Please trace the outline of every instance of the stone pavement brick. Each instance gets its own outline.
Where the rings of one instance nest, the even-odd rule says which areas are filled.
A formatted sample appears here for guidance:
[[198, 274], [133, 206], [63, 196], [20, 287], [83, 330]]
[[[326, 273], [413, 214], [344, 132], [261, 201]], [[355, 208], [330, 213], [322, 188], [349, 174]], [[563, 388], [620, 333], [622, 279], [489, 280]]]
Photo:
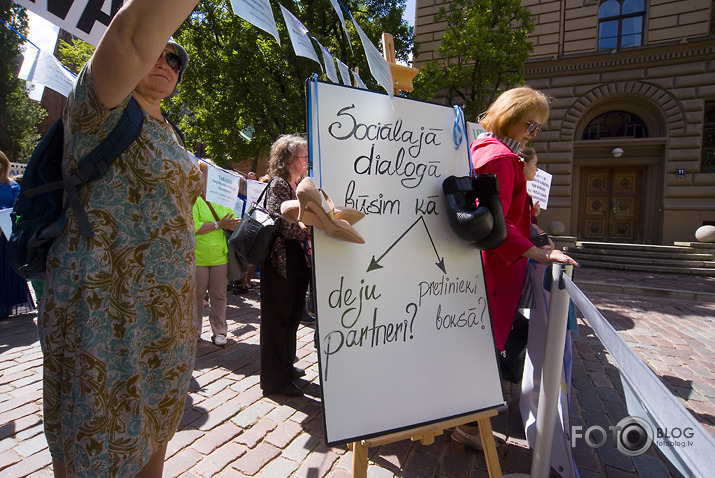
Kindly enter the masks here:
[[193, 469], [200, 476], [208, 478], [212, 478], [225, 468], [230, 464], [245, 454], [247, 450], [245, 446], [235, 443], [227, 443], [222, 446], [214, 450], [210, 454], [206, 454]]
[[23, 457], [21, 461], [10, 466], [2, 470], [2, 478], [17, 478], [24, 477], [30, 474], [51, 465], [51, 457], [48, 449], [45, 449], [31, 456]]
[[189, 470], [202, 459], [202, 455], [191, 448], [185, 448], [180, 450], [165, 462], [164, 469], [163, 478], [172, 478], [180, 476]]
[[298, 424], [289, 420], [288, 420], [272, 431], [265, 436], [265, 441], [274, 445], [279, 448], [283, 449], [296, 437], [303, 431], [302, 427]]
[[[28, 415], [5, 423], [0, 426], [0, 440], [14, 435], [22, 431], [42, 423], [42, 421], [38, 409], [38, 413], [33, 415]], [[5, 407], [0, 403], [0, 409]]]
[[299, 464], [283, 457], [279, 457], [266, 465], [254, 478], [268, 478], [297, 476], [294, 472], [298, 469]]
[[276, 407], [275, 405], [265, 401], [259, 401], [243, 410], [231, 420], [235, 424], [244, 429], [248, 428], [258, 421], [259, 418], [264, 416]]
[[230, 422], [222, 424], [215, 428], [207, 432], [200, 438], [194, 442], [190, 447], [204, 455], [210, 454], [211, 452], [230, 441], [238, 435], [242, 433], [243, 429]]
[[237, 469], [237, 470], [250, 476], [254, 475], [273, 459], [280, 455], [280, 450], [272, 445], [265, 443], [261, 443], [253, 449], [248, 451], [240, 458], [234, 462], [233, 462], [231, 466]]
[[283, 450], [282, 455], [283, 456], [297, 462], [302, 461], [321, 441], [307, 433], [301, 433]]
[[403, 474], [412, 478], [431, 478], [437, 475], [436, 474], [438, 469], [438, 461], [434, 456], [424, 453], [417, 452], [410, 455], [403, 469]]
[[296, 478], [322, 478], [329, 472], [335, 462], [339, 459], [339, 455], [321, 445], [319, 445], [314, 452], [307, 456], [298, 469], [294, 472], [293, 476]]
[[235, 442], [243, 444], [249, 448], [255, 448], [256, 445], [263, 440], [266, 435], [277, 427], [278, 423], [268, 419], [261, 419], [254, 424], [240, 435], [235, 438]]
[[169, 442], [166, 457], [168, 458], [186, 448], [194, 442], [204, 435], [204, 433], [195, 429], [185, 429], [177, 432]]

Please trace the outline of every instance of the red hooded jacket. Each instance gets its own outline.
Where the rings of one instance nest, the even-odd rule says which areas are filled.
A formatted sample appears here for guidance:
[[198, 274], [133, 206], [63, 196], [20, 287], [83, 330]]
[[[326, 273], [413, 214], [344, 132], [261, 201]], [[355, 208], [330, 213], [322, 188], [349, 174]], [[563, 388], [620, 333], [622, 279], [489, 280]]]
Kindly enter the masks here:
[[533, 246], [529, 239], [531, 220], [530, 216], [529, 197], [526, 190], [526, 181], [519, 156], [514, 153], [502, 142], [493, 138], [485, 138], [474, 141], [470, 146], [472, 162], [476, 174], [496, 173], [505, 218], [507, 233], [506, 239], [502, 245], [495, 249], [482, 251], [487, 292], [489, 299], [489, 307], [496, 345], [499, 350], [503, 349], [519, 304], [524, 282], [528, 259], [521, 254]]

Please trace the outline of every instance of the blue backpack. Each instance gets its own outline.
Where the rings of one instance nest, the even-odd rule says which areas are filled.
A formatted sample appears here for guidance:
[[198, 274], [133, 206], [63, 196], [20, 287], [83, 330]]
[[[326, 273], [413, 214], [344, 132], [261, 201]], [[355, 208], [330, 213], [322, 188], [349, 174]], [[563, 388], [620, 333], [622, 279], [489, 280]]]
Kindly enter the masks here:
[[21, 190], [11, 214], [12, 224], [12, 233], [7, 245], [7, 258], [16, 272], [26, 279], [40, 280], [45, 278], [47, 254], [53, 241], [61, 234], [66, 225], [66, 210], [71, 207], [78, 223], [81, 234], [86, 238], [95, 236], [88, 218], [78, 196], [78, 191], [81, 186], [104, 175], [115, 158], [139, 136], [143, 123], [143, 113], [137, 102], [132, 97], [117, 125], [107, 138], [85, 157], [80, 160], [76, 171], [63, 179], [61, 167], [63, 155], [63, 129], [62, 118], [57, 120], [35, 149], [28, 163], [21, 182]]

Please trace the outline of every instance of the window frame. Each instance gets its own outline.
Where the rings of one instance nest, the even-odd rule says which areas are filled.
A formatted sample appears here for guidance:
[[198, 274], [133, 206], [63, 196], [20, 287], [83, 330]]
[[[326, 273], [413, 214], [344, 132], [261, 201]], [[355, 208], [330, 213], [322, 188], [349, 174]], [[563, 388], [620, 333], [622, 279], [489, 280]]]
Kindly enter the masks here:
[[[623, 5], [626, 0], [604, 0], [599, 3], [598, 16], [598, 27], [597, 50], [614, 50], [618, 51], [625, 49], [639, 47], [644, 45], [645, 23], [645, 18], [647, 5], [645, 0], [643, 0], [643, 9], [636, 12], [632, 12], [627, 14], [623, 14]], [[638, 44], [623, 46], [623, 41], [624, 37], [623, 30], [623, 25], [625, 20], [639, 19], [640, 17], [640, 40]], [[606, 17], [601, 17], [601, 8], [607, 1], [613, 1], [619, 4], [619, 14]], [[606, 37], [602, 37], [602, 25], [606, 23], [617, 21], [617, 32], [615, 37], [610, 36]], [[605, 38], [611, 39], [615, 38], [616, 42], [616, 47], [602, 47], [601, 44]], [[631, 37], [632, 33], [626, 36]]]

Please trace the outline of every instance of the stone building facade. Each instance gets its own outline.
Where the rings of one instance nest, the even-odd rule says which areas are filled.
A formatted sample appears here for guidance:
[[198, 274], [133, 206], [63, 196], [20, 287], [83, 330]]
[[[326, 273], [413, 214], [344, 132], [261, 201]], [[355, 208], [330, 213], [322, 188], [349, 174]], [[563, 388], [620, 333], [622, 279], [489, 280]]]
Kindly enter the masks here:
[[[566, 233], [581, 240], [672, 245], [676, 241], [693, 241], [696, 229], [705, 224], [715, 224], [715, 65], [714, 4], [712, 0], [522, 0], [534, 15], [535, 29], [530, 38], [535, 50], [525, 66], [525, 83], [553, 97], [551, 114], [545, 130], [534, 140], [540, 167], [554, 176], [548, 209], [538, 219], [543, 226], [559, 220], [566, 226]], [[420, 54], [413, 60], [416, 68], [434, 57], [445, 27], [434, 22], [434, 15], [445, 3], [438, 0], [416, 0], [415, 40], [420, 43]]]

